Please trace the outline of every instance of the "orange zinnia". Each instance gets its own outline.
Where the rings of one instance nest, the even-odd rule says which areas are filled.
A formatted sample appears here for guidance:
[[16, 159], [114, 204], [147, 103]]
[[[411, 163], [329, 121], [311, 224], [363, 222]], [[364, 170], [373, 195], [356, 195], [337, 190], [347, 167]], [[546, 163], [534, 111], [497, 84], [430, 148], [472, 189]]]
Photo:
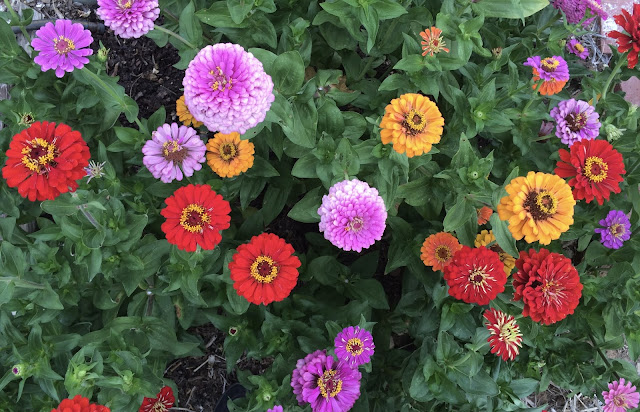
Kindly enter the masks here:
[[438, 53], [441, 51], [449, 52], [449, 49], [445, 47], [446, 45], [444, 41], [441, 36], [442, 32], [441, 30], [435, 27], [432, 27], [420, 33], [420, 36], [425, 40], [421, 41], [423, 51], [422, 56], [428, 54], [432, 57], [434, 53]]
[[426, 266], [432, 266], [434, 271], [443, 269], [452, 259], [455, 252], [462, 248], [462, 246], [454, 236], [446, 232], [441, 232], [436, 234], [431, 235], [425, 239], [421, 249], [421, 259]]
[[419, 94], [409, 93], [392, 100], [385, 108], [385, 114], [380, 124], [381, 132], [381, 137], [383, 144], [393, 143], [393, 149], [400, 154], [405, 153], [410, 157], [427, 153], [431, 150], [432, 145], [439, 142], [443, 133], [444, 119], [436, 104], [427, 97]]
[[203, 125], [203, 123], [196, 120], [190, 112], [185, 103], [185, 98], [183, 94], [176, 102], [176, 113], [179, 119], [185, 126], [189, 126], [193, 125], [194, 128], [197, 128]]
[[222, 177], [233, 177], [245, 172], [253, 166], [254, 158], [254, 144], [246, 140], [241, 140], [239, 133], [233, 132], [229, 134], [216, 133], [213, 139], [209, 140], [206, 146], [207, 150], [206, 158], [208, 164], [215, 173]]
[[531, 89], [538, 90], [542, 96], [543, 95], [550, 96], [559, 93], [563, 89], [567, 82], [568, 81], [559, 81], [554, 79], [548, 80], [543, 81], [539, 88], [537, 83], [540, 79], [538, 70], [533, 67], [533, 80], [535, 83]]
[[486, 206], [481, 207], [483, 208], [477, 209], [477, 221], [478, 225], [481, 225], [487, 223], [493, 213], [492, 209]]

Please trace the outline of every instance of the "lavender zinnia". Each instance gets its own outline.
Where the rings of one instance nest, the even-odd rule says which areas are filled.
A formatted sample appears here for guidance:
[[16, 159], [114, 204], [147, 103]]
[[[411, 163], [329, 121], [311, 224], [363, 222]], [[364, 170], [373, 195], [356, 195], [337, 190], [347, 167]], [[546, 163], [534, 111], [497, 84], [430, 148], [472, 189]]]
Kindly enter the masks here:
[[144, 155], [143, 162], [155, 178], [159, 178], [166, 183], [176, 180], [181, 181], [184, 175], [188, 177], [193, 175], [194, 171], [200, 170], [205, 159], [206, 147], [193, 128], [172, 123], [162, 125], [152, 134], [152, 138], [146, 142], [142, 150]]
[[317, 210], [321, 220], [319, 224], [319, 230], [324, 233], [325, 238], [337, 247], [347, 251], [353, 250], [358, 252], [371, 246], [375, 241], [380, 240], [385, 229], [387, 214], [383, 199], [379, 195], [377, 189], [371, 187], [365, 182], [355, 179], [338, 182], [331, 187], [328, 195], [323, 196], [321, 207]]
[[631, 227], [629, 219], [623, 211], [617, 210], [611, 210], [605, 219], [599, 221], [599, 224], [605, 228], [596, 228], [595, 232], [601, 234], [601, 243], [606, 247], [612, 249], [618, 249], [623, 246], [623, 242], [630, 239], [631, 231]]
[[154, 29], [154, 22], [158, 17], [160, 12], [158, 0], [97, 0], [99, 6], [96, 12], [99, 17], [103, 20], [105, 25], [114, 31], [115, 34], [123, 38], [139, 38]]
[[49, 22], [36, 32], [36, 37], [32, 40], [31, 44], [34, 49], [40, 52], [34, 59], [35, 63], [39, 64], [43, 72], [51, 69], [55, 69], [55, 73], [58, 78], [62, 78], [65, 72], [71, 72], [76, 68], [80, 69], [89, 62], [88, 56], [94, 53], [88, 46], [92, 43], [93, 39], [90, 31], [83, 28], [82, 24], [78, 23], [73, 23], [69, 20], [56, 20], [54, 24]]
[[356, 368], [360, 365], [370, 362], [370, 357], [373, 355], [375, 347], [372, 336], [370, 332], [357, 326], [349, 326], [341, 331], [334, 339], [335, 353], [339, 360], [347, 363], [352, 367]]
[[581, 100], [570, 99], [560, 102], [556, 107], [551, 110], [550, 115], [556, 120], [556, 135], [564, 143], [570, 146], [577, 141], [586, 140], [593, 140], [598, 136], [601, 125], [599, 121], [599, 115], [589, 103]]
[[313, 412], [346, 412], [350, 410], [360, 395], [360, 386], [361, 374], [357, 369], [351, 368], [348, 364], [343, 362], [337, 364], [333, 356], [328, 356], [324, 360], [313, 363], [307, 367], [306, 372], [302, 377], [303, 383], [303, 387], [302, 394], [304, 401], [310, 403]]
[[227, 43], [206, 46], [201, 50], [189, 64], [183, 80], [185, 103], [195, 119], [205, 124], [208, 129], [226, 134], [237, 132], [241, 134], [263, 121], [274, 99], [272, 78], [265, 73], [261, 62], [239, 45]]
[[625, 412], [629, 409], [633, 408], [637, 408], [640, 401], [640, 394], [636, 391], [636, 386], [632, 386], [632, 382], [625, 382], [625, 378], [620, 378], [620, 381], [615, 381], [608, 384], [609, 391], [603, 391], [602, 395], [605, 401], [605, 405], [603, 409], [604, 412]]
[[293, 391], [300, 406], [302, 406], [307, 403], [303, 398], [302, 394], [303, 390], [304, 379], [303, 377], [307, 371], [308, 368], [315, 363], [324, 362], [327, 358], [325, 350], [316, 350], [316, 351], [297, 361], [296, 366], [292, 373], [292, 377], [291, 384]]
[[570, 39], [567, 44], [566, 46], [569, 52], [577, 56], [581, 59], [584, 60], [588, 57], [589, 53], [589, 50], [584, 47], [577, 39]]
[[534, 56], [528, 58], [524, 65], [536, 69], [538, 76], [545, 81], [569, 81], [569, 72], [567, 62], [562, 57], [558, 56], [547, 57], [543, 59], [539, 56]]

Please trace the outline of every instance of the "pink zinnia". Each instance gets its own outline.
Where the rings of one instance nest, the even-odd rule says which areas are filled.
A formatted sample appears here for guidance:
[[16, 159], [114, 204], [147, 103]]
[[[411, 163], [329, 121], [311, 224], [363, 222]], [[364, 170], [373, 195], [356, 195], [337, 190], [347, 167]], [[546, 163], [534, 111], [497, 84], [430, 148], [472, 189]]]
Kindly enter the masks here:
[[272, 78], [264, 71], [262, 63], [239, 45], [228, 43], [220, 43], [205, 47], [196, 55], [187, 68], [183, 81], [185, 101], [190, 113], [210, 130], [226, 134], [237, 132], [241, 134], [263, 121], [274, 99]]
[[181, 181], [184, 175], [188, 177], [192, 176], [195, 171], [200, 170], [205, 159], [206, 146], [193, 128], [172, 123], [162, 125], [152, 134], [152, 138], [146, 142], [142, 150], [144, 155], [143, 162], [155, 178], [159, 178], [166, 183], [176, 180]]
[[308, 366], [303, 376], [302, 374], [303, 385], [302, 396], [304, 401], [310, 403], [313, 412], [346, 412], [350, 410], [360, 395], [360, 382], [362, 375], [357, 369], [352, 368], [346, 363], [341, 362], [337, 364], [333, 356], [328, 356], [323, 361], [315, 362]]
[[577, 39], [570, 39], [567, 44], [567, 48], [569, 52], [577, 56], [583, 60], [587, 58], [589, 54], [589, 50], [584, 47]]
[[321, 207], [317, 210], [321, 220], [319, 224], [319, 230], [324, 233], [325, 238], [337, 247], [347, 251], [353, 250], [359, 252], [371, 246], [375, 241], [380, 240], [385, 229], [387, 214], [383, 199], [379, 195], [377, 189], [371, 187], [365, 182], [354, 179], [340, 182], [335, 184], [330, 188], [329, 195], [323, 196]]
[[34, 49], [41, 52], [34, 59], [35, 63], [39, 64], [43, 72], [51, 69], [55, 69], [55, 73], [58, 78], [62, 78], [65, 72], [71, 72], [76, 68], [80, 69], [89, 62], [88, 56], [94, 53], [88, 46], [92, 43], [93, 39], [90, 31], [83, 28], [82, 24], [77, 23], [73, 23], [69, 20], [56, 20], [55, 25], [50, 22], [39, 29], [36, 33], [36, 37], [32, 40], [31, 44]]
[[556, 136], [561, 139], [562, 143], [572, 146], [575, 142], [585, 140], [592, 140], [598, 137], [601, 124], [599, 121], [599, 115], [595, 110], [595, 108], [585, 101], [570, 99], [559, 102], [559, 104], [551, 110], [550, 114], [554, 119], [556, 123]]
[[105, 25], [114, 31], [115, 34], [123, 38], [138, 38], [153, 30], [155, 21], [159, 15], [160, 11], [158, 4], [158, 0], [97, 0], [99, 6], [96, 12], [99, 17], [103, 20]]
[[267, 410], [266, 412], [284, 412], [283, 409], [283, 407], [279, 405], [275, 405], [274, 407]]
[[291, 385], [299, 405], [302, 406], [307, 403], [303, 398], [302, 394], [303, 390], [304, 379], [303, 377], [307, 371], [308, 368], [315, 363], [320, 362], [324, 362], [327, 358], [325, 350], [316, 350], [316, 351], [297, 361], [296, 366], [292, 373]]
[[563, 81], [565, 82], [569, 80], [569, 72], [567, 62], [560, 56], [547, 57], [543, 59], [539, 56], [534, 56], [528, 58], [524, 65], [532, 67], [538, 72], [537, 74], [543, 81]]
[[357, 326], [349, 326], [341, 331], [334, 339], [335, 353], [339, 360], [346, 362], [352, 367], [356, 368], [360, 365], [370, 362], [370, 358], [374, 353], [375, 346], [370, 332]]
[[620, 380], [608, 384], [609, 391], [603, 391], [602, 395], [605, 401], [604, 412], [624, 412], [631, 408], [637, 408], [640, 400], [640, 395], [636, 390], [636, 386], [632, 386], [631, 382], [625, 382], [625, 378], [620, 378]]

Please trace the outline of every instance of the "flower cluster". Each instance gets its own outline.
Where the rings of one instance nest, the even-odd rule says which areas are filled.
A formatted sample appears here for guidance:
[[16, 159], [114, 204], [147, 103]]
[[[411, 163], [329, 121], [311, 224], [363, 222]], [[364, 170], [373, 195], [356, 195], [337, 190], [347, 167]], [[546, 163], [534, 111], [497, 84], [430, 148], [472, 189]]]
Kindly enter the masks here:
[[547, 57], [543, 59], [539, 56], [535, 56], [527, 59], [524, 65], [532, 67], [533, 71], [533, 82], [543, 81], [539, 87], [537, 83], [532, 86], [534, 90], [538, 90], [543, 95], [553, 95], [560, 92], [569, 80], [569, 72], [567, 63], [562, 57], [558, 56]]

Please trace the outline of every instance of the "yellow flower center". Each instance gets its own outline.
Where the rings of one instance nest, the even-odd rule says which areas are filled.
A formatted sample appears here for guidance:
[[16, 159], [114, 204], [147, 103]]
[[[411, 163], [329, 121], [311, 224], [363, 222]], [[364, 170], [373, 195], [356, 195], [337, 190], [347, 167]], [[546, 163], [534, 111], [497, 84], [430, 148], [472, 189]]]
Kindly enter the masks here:
[[[515, 319], [511, 319], [511, 320], [505, 323], [500, 327], [500, 331], [499, 335], [501, 340], [507, 343], [517, 343], [519, 339], [519, 328], [516, 323]], [[501, 319], [501, 322], [504, 322], [504, 319]]]
[[180, 221], [180, 225], [186, 230], [192, 233], [202, 233], [205, 225], [210, 222], [210, 216], [205, 210], [202, 206], [195, 204], [190, 204], [183, 209], [181, 214]]
[[405, 116], [405, 123], [415, 135], [416, 132], [421, 132], [425, 128], [427, 124], [427, 120], [425, 115], [419, 112], [413, 109]]
[[328, 370], [323, 373], [323, 375], [317, 379], [317, 385], [319, 389], [322, 396], [326, 399], [330, 397], [334, 397], [341, 392], [342, 388], [342, 380], [335, 378], [336, 370]]
[[617, 223], [614, 224], [609, 227], [610, 234], [616, 237], [620, 237], [624, 235], [625, 233], [625, 229], [624, 225]]
[[176, 141], [167, 142], [163, 143], [163, 155], [166, 160], [176, 163], [181, 163], [185, 158], [187, 154], [187, 150], [183, 150], [183, 149]]
[[221, 68], [217, 65], [216, 70], [209, 70], [209, 74], [213, 76], [213, 82], [211, 88], [215, 91], [219, 90], [220, 91], [224, 91], [226, 87], [226, 89], [231, 91], [233, 79], [224, 75], [224, 73]]
[[550, 281], [543, 285], [541, 289], [542, 294], [544, 298], [547, 302], [551, 300], [555, 301], [559, 301], [564, 298], [565, 294], [561, 285], [555, 281]]
[[358, 217], [353, 217], [345, 227], [344, 229], [346, 232], [351, 231], [355, 232], [353, 233], [358, 233], [363, 228], [363, 224], [364, 222], [362, 218]]
[[253, 278], [257, 281], [261, 283], [270, 283], [277, 277], [278, 273], [278, 268], [275, 263], [274, 259], [264, 255], [262, 255], [257, 257], [250, 267], [250, 273]]
[[346, 347], [347, 352], [351, 354], [352, 356], [356, 356], [361, 354], [363, 353], [364, 347], [362, 340], [358, 338], [352, 338], [348, 340]]
[[548, 191], [543, 191], [539, 193], [532, 191], [526, 197], [523, 203], [524, 209], [530, 213], [532, 218], [536, 221], [545, 220], [557, 212], [558, 204], [558, 200], [555, 195]]
[[548, 57], [541, 61], [541, 68], [547, 72], [554, 72], [557, 68], [559, 64], [559, 61], [554, 58], [550, 57]]
[[72, 40], [64, 36], [59, 36], [53, 40], [54, 44], [54, 48], [56, 52], [60, 55], [67, 55], [71, 51], [75, 49], [75, 44]]
[[574, 48], [579, 52], [577, 53], [581, 53], [585, 50], [584, 46], [579, 43], [576, 43], [574, 46]]
[[20, 161], [31, 171], [40, 174], [47, 173], [51, 167], [55, 167], [57, 164], [54, 160], [59, 153], [54, 141], [50, 143], [41, 138], [35, 138], [32, 140], [25, 143], [31, 146], [25, 146], [20, 153], [24, 155]]
[[628, 408], [629, 406], [626, 399], [626, 394], [619, 394], [614, 396], [613, 400], [613, 404], [617, 407]]
[[118, 7], [124, 10], [129, 9], [132, 7], [133, 0], [128, 0], [125, 2], [122, 1], [124, 0], [117, 0]]
[[591, 156], [586, 159], [585, 165], [583, 171], [584, 176], [591, 182], [595, 182], [599, 183], [606, 179], [607, 175], [608, 168], [608, 164], [604, 162], [602, 158], [594, 156]]
[[233, 142], [226, 142], [228, 143], [223, 143], [220, 148], [220, 157], [224, 160], [229, 162], [234, 159], [237, 155], [238, 148], [237, 147]]
[[435, 250], [435, 257], [440, 263], [444, 263], [448, 261], [451, 257], [452, 255], [451, 250], [448, 246], [444, 245], [439, 245]]

